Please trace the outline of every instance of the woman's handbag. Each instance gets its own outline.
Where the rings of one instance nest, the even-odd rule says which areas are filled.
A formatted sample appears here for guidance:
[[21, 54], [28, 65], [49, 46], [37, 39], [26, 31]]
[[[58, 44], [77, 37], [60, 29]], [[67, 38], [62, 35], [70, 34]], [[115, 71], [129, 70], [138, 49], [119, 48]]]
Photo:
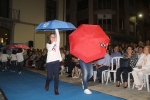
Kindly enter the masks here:
[[130, 65], [130, 59], [120, 58], [120, 67], [123, 67], [128, 68]]
[[120, 59], [120, 68], [124, 68], [128, 69], [129, 73], [130, 72], [133, 70], [131, 66], [130, 65], [130, 59], [128, 58], [129, 59], [121, 58]]

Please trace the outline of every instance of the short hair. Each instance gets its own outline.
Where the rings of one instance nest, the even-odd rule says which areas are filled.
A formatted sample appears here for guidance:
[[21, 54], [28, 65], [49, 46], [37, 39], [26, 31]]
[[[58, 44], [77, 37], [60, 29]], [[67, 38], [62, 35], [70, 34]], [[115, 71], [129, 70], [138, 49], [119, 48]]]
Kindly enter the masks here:
[[150, 46], [146, 46], [143, 48], [147, 47], [150, 54]]
[[134, 50], [134, 49], [132, 45], [128, 45], [127, 48], [131, 47], [132, 50]]
[[12, 54], [16, 54], [16, 50], [14, 50], [13, 49]]
[[3, 50], [3, 54], [7, 54], [7, 51], [5, 50]]
[[138, 48], [142, 48], [143, 50], [143, 46], [139, 46]]
[[[49, 37], [52, 35], [55, 35], [55, 33], [50, 33]], [[50, 45], [52, 43], [50, 40]], [[49, 39], [50, 38], [48, 38], [48, 39]]]
[[22, 48], [18, 48], [18, 49], [17, 53], [21, 53], [22, 52]]

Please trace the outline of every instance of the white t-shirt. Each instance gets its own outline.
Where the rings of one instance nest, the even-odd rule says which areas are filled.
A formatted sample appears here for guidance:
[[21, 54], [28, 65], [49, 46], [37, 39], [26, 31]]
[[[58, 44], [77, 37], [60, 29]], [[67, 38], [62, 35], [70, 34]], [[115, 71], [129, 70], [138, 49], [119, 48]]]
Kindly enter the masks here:
[[24, 50], [23, 48], [23, 52], [19, 53], [16, 54], [17, 58], [17, 62], [22, 62], [24, 60], [23, 56]]
[[46, 45], [47, 50], [48, 50], [46, 63], [47, 63], [59, 60], [61, 62], [62, 61], [62, 57], [61, 56], [59, 47], [60, 43], [60, 38], [59, 34], [58, 29], [55, 29], [55, 34], [56, 32], [55, 36], [56, 34], [57, 41], [50, 44], [48, 42]]
[[8, 61], [7, 58], [9, 57], [8, 54], [1, 54], [1, 61], [3, 62], [7, 62]]
[[16, 61], [17, 59], [17, 58], [16, 54], [11, 54], [11, 61]]

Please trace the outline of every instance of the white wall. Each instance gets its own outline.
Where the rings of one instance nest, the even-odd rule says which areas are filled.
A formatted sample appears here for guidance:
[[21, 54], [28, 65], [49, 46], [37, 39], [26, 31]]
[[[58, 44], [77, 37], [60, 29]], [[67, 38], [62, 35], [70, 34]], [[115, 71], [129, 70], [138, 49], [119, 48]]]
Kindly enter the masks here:
[[13, 0], [12, 3], [12, 8], [15, 9], [20, 10], [20, 22], [15, 24], [14, 31], [14, 43], [24, 43], [28, 45], [28, 41], [33, 41], [34, 45], [34, 48], [38, 48], [41, 49], [45, 48], [45, 35], [43, 34], [36, 34], [35, 31], [36, 25], [37, 25], [44, 21], [45, 19], [45, 0]]
[[[45, 34], [39, 34], [35, 33], [35, 29], [37, 25], [44, 21], [45, 21], [45, 5], [46, 0], [12, 0], [12, 8], [15, 9], [20, 10], [20, 22], [16, 23], [14, 29], [14, 42], [17, 43], [23, 43], [28, 44], [28, 41], [33, 41], [34, 43], [34, 48], [38, 48], [41, 49], [45, 48], [46, 41]], [[57, 2], [57, 19], [59, 20], [63, 20], [63, 1], [66, 1], [64, 0], [56, 0]], [[66, 40], [65, 33], [60, 33], [61, 42], [60, 44], [61, 48], [66, 42]], [[64, 17], [65, 19], [65, 16]]]

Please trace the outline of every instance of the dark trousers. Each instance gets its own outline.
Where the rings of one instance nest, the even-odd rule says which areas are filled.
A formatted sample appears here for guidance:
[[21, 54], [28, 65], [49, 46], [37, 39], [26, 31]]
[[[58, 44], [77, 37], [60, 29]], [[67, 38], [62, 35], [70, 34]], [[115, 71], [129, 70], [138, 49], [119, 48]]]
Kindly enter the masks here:
[[118, 68], [116, 73], [117, 81], [121, 81], [121, 74], [123, 71], [123, 82], [127, 82], [128, 76], [128, 72], [129, 72], [127, 68]]
[[54, 88], [58, 88], [59, 80], [59, 74], [60, 62], [59, 61], [55, 61], [53, 62], [46, 63], [47, 72], [47, 76], [46, 83], [47, 84], [49, 85], [53, 78], [54, 75]]
[[104, 66], [99, 68], [98, 67], [97, 72], [98, 77], [101, 81], [102, 71], [107, 70], [109, 66]]
[[16, 62], [17, 61], [11, 61], [11, 70], [14, 71], [15, 70]]
[[11, 67], [10, 61], [11, 63], [10, 59], [8, 59], [7, 64], [8, 67]]
[[76, 64], [72, 61], [71, 61], [69, 66], [68, 69], [68, 74], [71, 75], [72, 75], [72, 71]]
[[82, 70], [82, 79], [84, 87], [84, 89], [87, 89], [87, 82], [93, 75], [93, 66], [91, 62], [89, 63], [85, 63], [81, 60], [79, 60], [80, 65]]
[[2, 70], [6, 69], [4, 68], [7, 67], [7, 62], [2, 62]]
[[21, 72], [22, 70], [23, 62], [17, 62], [18, 72]]

